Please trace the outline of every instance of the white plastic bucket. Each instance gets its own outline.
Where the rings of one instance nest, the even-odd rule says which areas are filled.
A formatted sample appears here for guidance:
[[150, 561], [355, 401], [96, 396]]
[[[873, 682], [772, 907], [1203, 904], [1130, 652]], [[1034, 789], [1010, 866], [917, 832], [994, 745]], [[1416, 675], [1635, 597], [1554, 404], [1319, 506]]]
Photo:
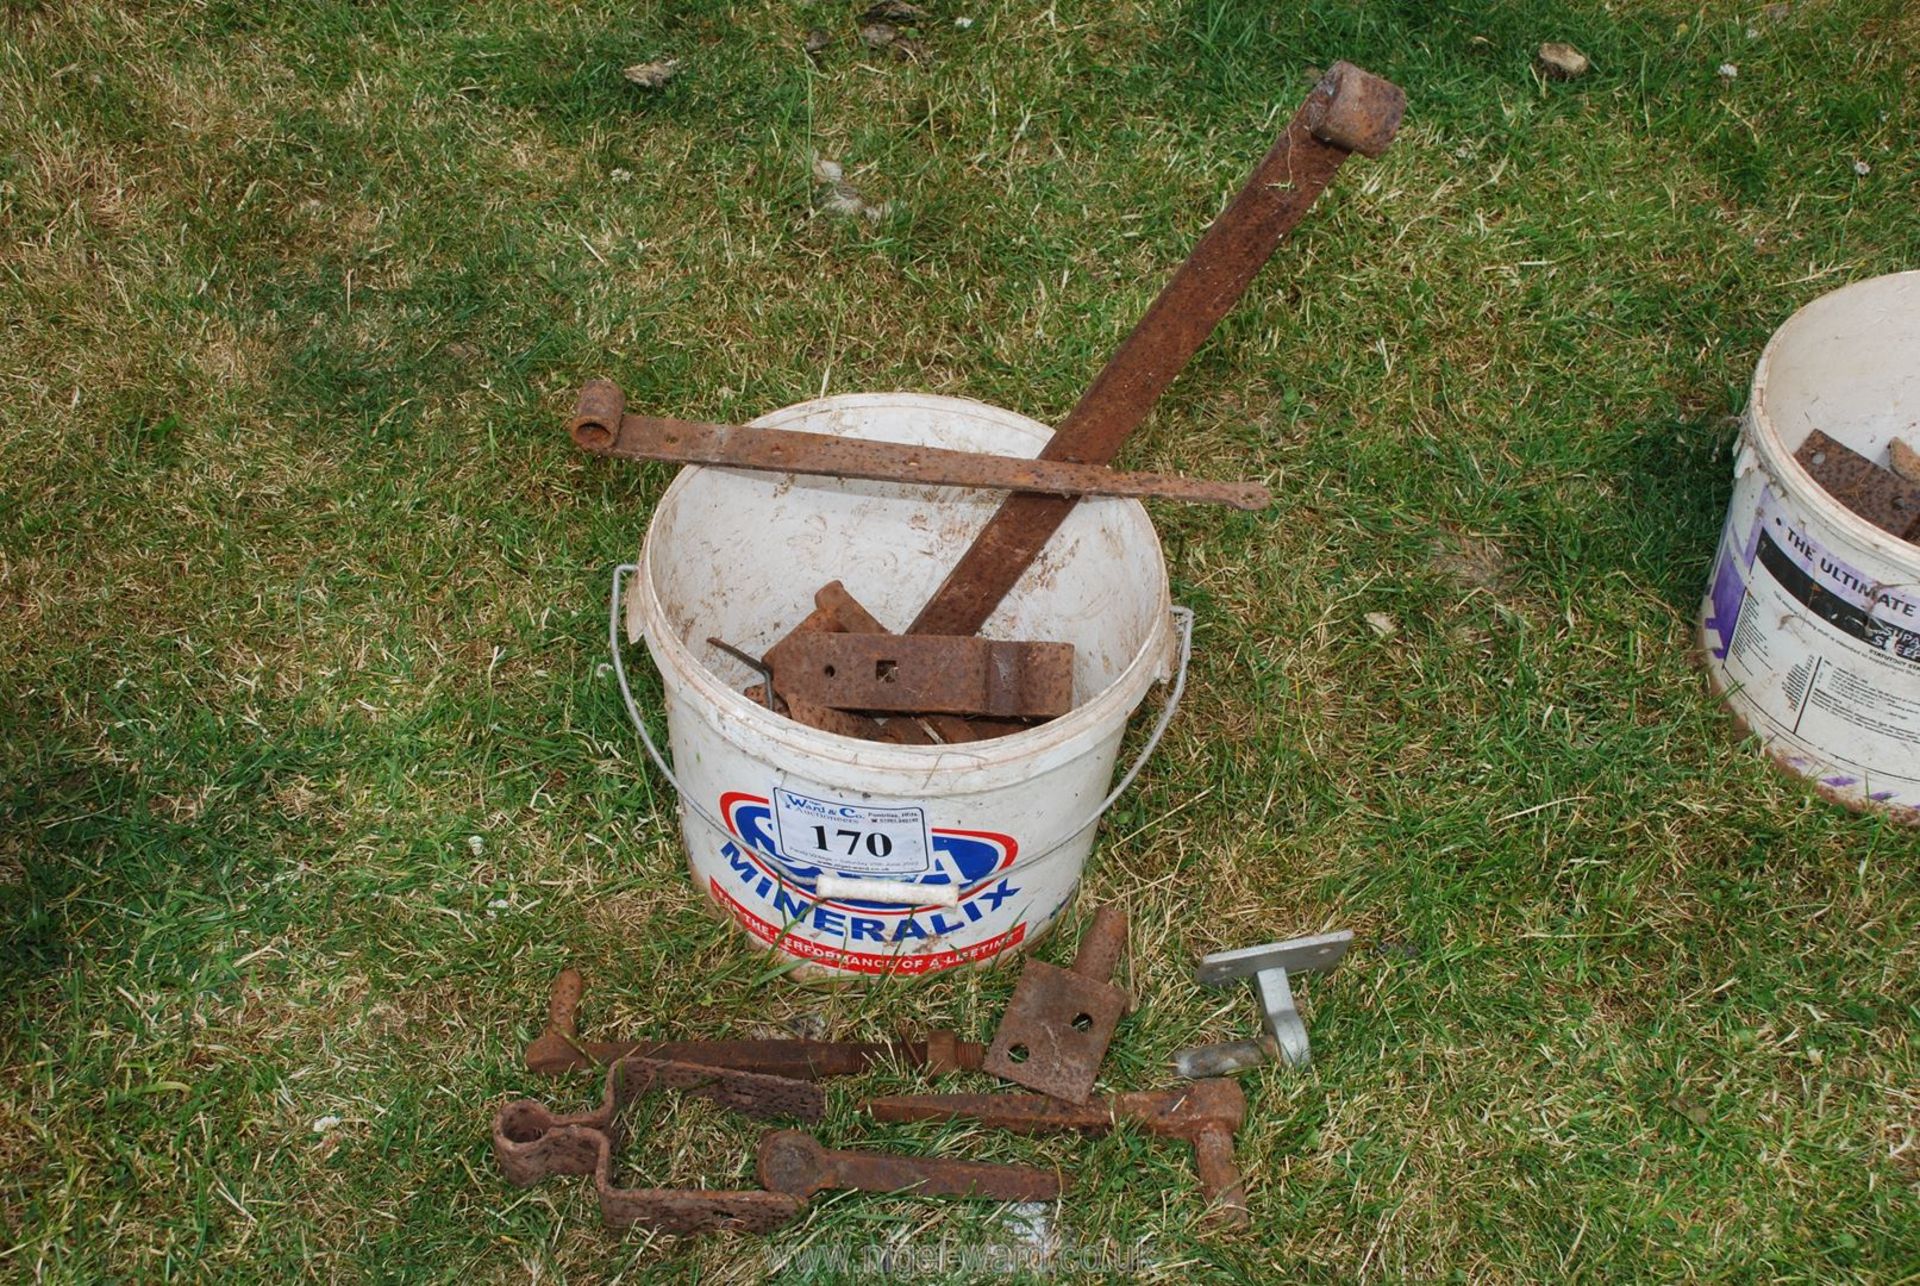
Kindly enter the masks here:
[[1920, 822], [1920, 549], [1858, 517], [1816, 484], [1792, 456], [1815, 428], [1884, 466], [1894, 436], [1920, 449], [1920, 272], [1905, 272], [1854, 283], [1800, 308], [1772, 337], [1757, 366], [1735, 466], [1734, 491], [1703, 607], [1701, 636], [1711, 683], [1735, 715], [1780, 765], [1813, 781], [1822, 795], [1852, 808], [1880, 808], [1906, 823]]
[[[1049, 927], [1076, 890], [1100, 816], [1152, 751], [1179, 701], [1190, 643], [1190, 616], [1170, 608], [1163, 554], [1146, 511], [1133, 500], [1082, 500], [981, 632], [985, 637], [1067, 641], [1075, 646], [1075, 708], [1064, 716], [1012, 736], [949, 746], [899, 746], [838, 737], [776, 715], [741, 694], [759, 676], [706, 641], [712, 637], [759, 656], [812, 610], [814, 591], [835, 578], [889, 628], [905, 628], [1000, 503], [1000, 493], [688, 467], [669, 486], [652, 516], [638, 566], [616, 570], [609, 633], [618, 666], [622, 574], [636, 571], [625, 605], [628, 640], [644, 637], [662, 678], [672, 768], [660, 756], [620, 669], [629, 711], [655, 760], [679, 793], [683, 836], [695, 885], [753, 939], [796, 962], [798, 978], [921, 974], [978, 964], [1027, 947]], [[1007, 411], [955, 398], [898, 394], [836, 396], [787, 408], [756, 420], [756, 425], [1030, 456], [1051, 436], [1047, 427]], [[1176, 683], [1139, 758], [1114, 790], [1108, 791], [1129, 717], [1155, 684], [1177, 672]]]

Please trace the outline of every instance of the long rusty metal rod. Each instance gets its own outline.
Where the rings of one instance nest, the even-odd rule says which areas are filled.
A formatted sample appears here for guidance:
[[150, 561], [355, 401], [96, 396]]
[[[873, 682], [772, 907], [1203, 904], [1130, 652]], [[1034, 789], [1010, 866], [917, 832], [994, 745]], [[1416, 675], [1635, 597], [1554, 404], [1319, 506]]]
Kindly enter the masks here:
[[941, 1071], [979, 1068], [985, 1050], [978, 1044], [959, 1040], [952, 1031], [931, 1030], [923, 1041], [859, 1042], [776, 1039], [653, 1041], [582, 1041], [577, 1034], [577, 1011], [584, 994], [584, 980], [579, 972], [568, 967], [557, 976], [550, 990], [547, 1027], [525, 1050], [527, 1069], [548, 1076], [575, 1069], [603, 1066], [634, 1058], [729, 1069], [802, 1080], [859, 1074], [869, 1068], [891, 1062]]
[[[1376, 157], [1389, 145], [1404, 113], [1405, 95], [1396, 85], [1341, 61], [1328, 70], [1232, 203], [1223, 211], [1041, 451], [1041, 459], [1104, 465], [1114, 459], [1126, 439], [1248, 287], [1286, 234], [1300, 221], [1352, 151]], [[1008, 497], [906, 632], [953, 635], [977, 633], [1075, 505], [1075, 500], [1017, 492]]]
[[1273, 503], [1271, 493], [1258, 483], [1214, 481], [1153, 473], [1117, 471], [1104, 466], [999, 455], [800, 431], [685, 420], [605, 410], [623, 403], [621, 392], [610, 381], [596, 380], [584, 386], [570, 430], [577, 444], [590, 453], [609, 457], [892, 482], [1038, 492], [1058, 495], [1154, 498], [1261, 510]]
[[1014, 1202], [1055, 1201], [1069, 1181], [1059, 1173], [1025, 1166], [863, 1151], [829, 1150], [804, 1131], [780, 1130], [763, 1135], [757, 1154], [757, 1174], [764, 1188], [804, 1200], [822, 1191], [835, 1189], [885, 1193], [905, 1192], [915, 1195], [940, 1195]]
[[1159, 1135], [1184, 1140], [1194, 1149], [1197, 1178], [1214, 1217], [1233, 1227], [1247, 1227], [1250, 1220], [1245, 1187], [1233, 1155], [1233, 1137], [1246, 1118], [1245, 1094], [1235, 1082], [1223, 1079], [1198, 1080], [1181, 1090], [1124, 1093], [1079, 1104], [1039, 1095], [995, 1094], [939, 1094], [886, 1096], [863, 1104], [875, 1120], [891, 1123], [966, 1118], [1012, 1132], [1038, 1134], [1072, 1131], [1094, 1134], [1109, 1132], [1119, 1120]]

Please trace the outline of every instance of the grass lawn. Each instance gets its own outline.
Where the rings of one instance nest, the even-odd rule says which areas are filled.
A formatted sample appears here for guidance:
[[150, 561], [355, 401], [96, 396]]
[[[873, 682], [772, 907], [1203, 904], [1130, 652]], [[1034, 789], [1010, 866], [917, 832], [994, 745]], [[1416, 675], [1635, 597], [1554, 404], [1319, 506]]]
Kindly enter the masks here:
[[[669, 470], [588, 460], [560, 432], [579, 382], [610, 374], [638, 408], [735, 421], [829, 392], [913, 389], [965, 396], [1057, 421], [1331, 59], [1347, 57], [1408, 89], [1409, 124], [1383, 160], [1355, 160], [1128, 448], [1126, 466], [1267, 479], [1282, 499], [1261, 516], [1157, 506], [1177, 598], [1198, 611], [1194, 683], [1164, 746], [1100, 833], [1085, 889], [1133, 908], [1133, 1013], [1105, 1066], [1110, 1088], [1160, 1086], [1173, 1049], [1253, 1029], [1253, 997], [1191, 984], [1198, 952], [1347, 926], [1359, 942], [1340, 972], [1305, 985], [1315, 1064], [1246, 1077], [1253, 1232], [1208, 1232], [1185, 1151], [1128, 1131], [1092, 1142], [862, 1123], [857, 1098], [926, 1084], [900, 1072], [832, 1085], [826, 1138], [1065, 1166], [1080, 1180], [1054, 1231], [1069, 1250], [1170, 1281], [1669, 1279], [1920, 1280], [1920, 841], [1823, 803], [1740, 744], [1690, 659], [1697, 605], [1730, 483], [1730, 449], [1759, 347], [1796, 306], [1848, 281], [1920, 263], [1920, 13], [1893, 0], [1725, 4], [930, 0], [921, 59], [860, 46], [853, 3], [6, 2], [0, 6], [0, 655], [0, 1277], [16, 1280], [842, 1280], [835, 1253], [955, 1250], [1007, 1239], [994, 1209], [850, 1194], [772, 1238], [687, 1242], [603, 1234], [585, 1181], [509, 1189], [485, 1142], [491, 1106], [510, 1094], [586, 1106], [596, 1079], [537, 1080], [517, 1065], [563, 962], [588, 970], [591, 1030], [741, 1036], [804, 1014], [851, 1038], [939, 1022], [984, 1039], [1012, 990], [1012, 969], [859, 992], [797, 988], [712, 918], [686, 877], [670, 792], [643, 761], [604, 666], [606, 569], [632, 555]], [[686, 1184], [748, 1182], [751, 1132], [698, 1104], [645, 1130], [630, 1173]], [[817, 210], [812, 158], [833, 157], [882, 218], [845, 220]], [[1584, 79], [1542, 84], [1529, 60], [1541, 40], [1570, 40], [1594, 60]], [[627, 83], [621, 66], [671, 56], [682, 70], [658, 90]], [[1064, 960], [1082, 916], [1040, 952]]]

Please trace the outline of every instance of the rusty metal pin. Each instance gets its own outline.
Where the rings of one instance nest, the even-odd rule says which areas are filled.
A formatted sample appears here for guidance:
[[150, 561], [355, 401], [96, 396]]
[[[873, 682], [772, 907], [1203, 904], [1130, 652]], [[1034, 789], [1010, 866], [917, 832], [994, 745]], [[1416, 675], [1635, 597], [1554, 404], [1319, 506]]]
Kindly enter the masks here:
[[762, 1187], [804, 1199], [827, 1189], [965, 1197], [1015, 1202], [1056, 1200], [1066, 1184], [1058, 1173], [1024, 1166], [868, 1152], [826, 1149], [804, 1131], [784, 1130], [766, 1133], [758, 1146], [757, 1171]]

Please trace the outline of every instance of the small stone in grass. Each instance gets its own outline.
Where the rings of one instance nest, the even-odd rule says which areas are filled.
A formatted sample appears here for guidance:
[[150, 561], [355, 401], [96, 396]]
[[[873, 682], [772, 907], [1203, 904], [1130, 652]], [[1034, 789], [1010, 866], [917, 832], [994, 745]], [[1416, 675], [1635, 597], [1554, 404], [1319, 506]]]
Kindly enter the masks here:
[[887, 23], [899, 26], [917, 26], [925, 19], [926, 13], [920, 7], [902, 0], [880, 0], [868, 8], [861, 16], [862, 23]]
[[816, 196], [820, 209], [827, 214], [845, 218], [863, 218], [870, 222], [877, 222], [885, 212], [885, 206], [869, 204], [856, 187], [844, 180], [844, 168], [836, 160], [816, 155], [812, 163], [812, 175], [819, 187]]
[[823, 212], [839, 217], [864, 219], [869, 222], [878, 222], [885, 212], [885, 206], [872, 204], [866, 201], [860, 192], [850, 184], [843, 181], [830, 184], [823, 190], [820, 207]]
[[1364, 617], [1366, 623], [1380, 638], [1390, 638], [1397, 634], [1399, 627], [1397, 621], [1392, 615], [1382, 612], [1367, 612]]
[[1852, 167], [1855, 174], [1860, 177], [1865, 177], [1871, 174], [1872, 170], [1872, 165], [1864, 160], [1854, 160]]
[[1058, 1234], [1050, 1216], [1052, 1212], [1049, 1204], [1044, 1202], [1026, 1202], [1006, 1206], [1000, 1224], [1023, 1246], [1049, 1260], [1059, 1244]]
[[314, 1119], [311, 1123], [312, 1133], [323, 1135], [336, 1128], [342, 1124], [342, 1118], [336, 1115], [324, 1115]]
[[1434, 570], [1471, 588], [1493, 591], [1503, 588], [1508, 579], [1506, 554], [1499, 545], [1491, 540], [1458, 532], [1445, 540], [1435, 541], [1430, 551], [1430, 564]]
[[1736, 64], [1730, 63], [1721, 63], [1717, 69], [1717, 75], [1726, 80], [1732, 80], [1738, 77], [1738, 68]]
[[1667, 1105], [1670, 1109], [1697, 1127], [1705, 1128], [1711, 1121], [1711, 1115], [1707, 1108], [1689, 1098], [1679, 1095], [1673, 1095], [1668, 1098]]
[[1543, 74], [1552, 79], [1569, 80], [1585, 74], [1590, 70], [1591, 63], [1587, 56], [1570, 44], [1555, 42], [1547, 42], [1540, 45], [1536, 55], [1536, 63]]
[[1906, 481], [1920, 483], [1920, 454], [1900, 438], [1892, 438], [1889, 443], [1890, 470]]
[[682, 63], [677, 59], [664, 59], [625, 67], [623, 76], [631, 82], [644, 88], [655, 89], [662, 87], [679, 72]]
[[863, 44], [876, 49], [888, 47], [898, 39], [899, 35], [897, 28], [885, 22], [865, 23], [859, 29], [859, 36]]
[[826, 1040], [830, 1032], [830, 1025], [825, 1015], [817, 1011], [802, 1011], [791, 1016], [784, 1020], [782, 1025], [792, 1036], [799, 1039], [821, 1041]]
[[818, 55], [829, 47], [832, 42], [832, 36], [822, 27], [813, 27], [808, 32], [804, 41], [804, 49], [810, 55]]

